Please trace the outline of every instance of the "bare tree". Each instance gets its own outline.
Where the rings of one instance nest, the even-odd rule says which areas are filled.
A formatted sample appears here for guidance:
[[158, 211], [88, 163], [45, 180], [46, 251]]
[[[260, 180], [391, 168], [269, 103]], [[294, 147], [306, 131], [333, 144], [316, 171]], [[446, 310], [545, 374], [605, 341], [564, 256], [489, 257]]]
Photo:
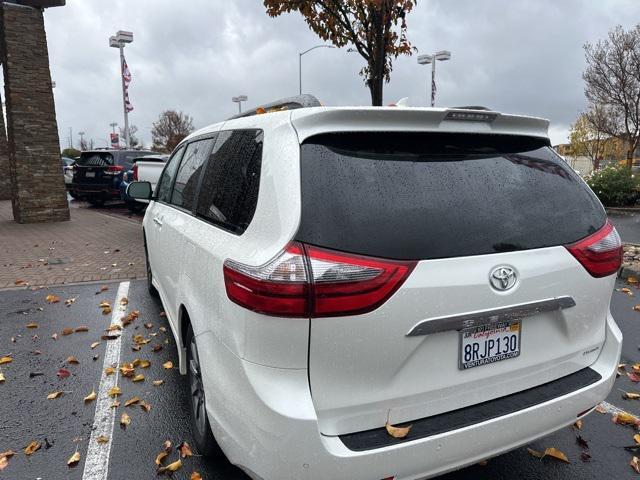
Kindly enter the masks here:
[[588, 43], [584, 46], [587, 66], [582, 78], [586, 81], [585, 94], [589, 101], [606, 109], [609, 117], [603, 126], [604, 132], [619, 139], [625, 143], [627, 164], [630, 169], [633, 162], [633, 156], [640, 139], [640, 24], [626, 32], [621, 25], [609, 31], [608, 38], [598, 41], [595, 45]]
[[360, 72], [370, 90], [373, 106], [380, 106], [383, 102], [383, 81], [389, 81], [392, 68], [392, 60], [402, 54], [410, 55], [414, 50], [407, 37], [406, 15], [414, 8], [417, 0], [263, 0], [268, 15], [274, 18], [286, 12], [297, 11], [301, 14], [308, 25], [321, 39], [332, 42], [337, 48], [350, 44], [363, 57], [367, 64]]
[[[142, 143], [137, 136], [138, 128], [136, 125], [131, 125], [129, 128], [129, 142], [130, 148], [144, 148]], [[119, 128], [120, 133], [119, 138], [123, 142], [125, 138], [125, 133], [123, 128]]]
[[162, 113], [156, 122], [154, 122], [151, 131], [153, 144], [153, 148], [162, 151], [169, 153], [187, 136], [194, 131], [193, 120], [189, 115], [172, 110], [167, 110]]
[[571, 154], [575, 156], [581, 156], [589, 158], [592, 164], [594, 170], [599, 170], [600, 162], [605, 158], [613, 156], [617, 153], [616, 148], [617, 144], [612, 136], [606, 132], [611, 130], [612, 119], [610, 114], [604, 106], [597, 105], [593, 105], [586, 112], [582, 113], [571, 127], [569, 138], [570, 142]]

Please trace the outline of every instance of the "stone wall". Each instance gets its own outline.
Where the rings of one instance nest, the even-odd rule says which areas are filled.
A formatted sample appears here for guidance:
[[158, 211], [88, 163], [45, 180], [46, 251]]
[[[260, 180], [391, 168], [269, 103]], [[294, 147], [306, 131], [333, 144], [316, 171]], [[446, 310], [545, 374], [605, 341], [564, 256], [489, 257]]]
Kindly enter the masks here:
[[43, 10], [4, 3], [0, 11], [0, 27], [3, 31], [1, 49], [4, 54], [4, 69], [10, 172], [13, 184], [13, 213], [15, 221], [22, 223], [69, 220], [69, 212], [60, 158], [58, 133], [52, 89], [46, 37], [43, 18]]
[[[5, 125], [4, 124], [4, 117], [0, 109], [0, 200], [11, 200], [11, 181], [9, 173], [10, 169], [8, 148]], [[3, 97], [0, 94], [0, 105]]]

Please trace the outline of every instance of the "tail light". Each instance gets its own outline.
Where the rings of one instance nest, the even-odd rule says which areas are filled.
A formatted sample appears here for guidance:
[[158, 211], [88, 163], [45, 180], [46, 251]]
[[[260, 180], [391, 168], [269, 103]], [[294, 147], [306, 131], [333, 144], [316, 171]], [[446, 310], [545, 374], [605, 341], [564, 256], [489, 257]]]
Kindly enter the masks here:
[[267, 315], [293, 317], [326, 317], [362, 314], [374, 310], [384, 303], [405, 281], [415, 266], [417, 262], [388, 260], [333, 251], [294, 242], [272, 260], [259, 267], [248, 266], [228, 259], [224, 265], [224, 275], [227, 294], [230, 300], [250, 310]]
[[108, 175], [117, 175], [123, 171], [125, 167], [117, 165], [112, 165], [107, 167], [106, 171], [104, 173]]
[[134, 181], [138, 181], [138, 166], [136, 162], [133, 167], [132, 169], [133, 173], [133, 179]]
[[620, 237], [611, 223], [607, 220], [604, 226], [597, 232], [577, 242], [566, 246], [568, 250], [583, 266], [588, 271], [591, 276], [598, 278], [608, 276], [617, 272], [622, 263], [623, 249]]

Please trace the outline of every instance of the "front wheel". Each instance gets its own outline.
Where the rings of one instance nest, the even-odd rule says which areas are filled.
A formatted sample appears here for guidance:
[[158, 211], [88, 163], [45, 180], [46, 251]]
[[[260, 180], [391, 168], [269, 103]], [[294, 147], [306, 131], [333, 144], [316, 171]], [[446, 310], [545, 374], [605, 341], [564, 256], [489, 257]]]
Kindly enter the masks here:
[[184, 342], [187, 347], [188, 377], [190, 398], [191, 414], [191, 428], [197, 450], [202, 455], [209, 457], [214, 457], [221, 456], [222, 452], [213, 436], [207, 415], [206, 408], [205, 393], [202, 380], [202, 373], [196, 341], [190, 325]]

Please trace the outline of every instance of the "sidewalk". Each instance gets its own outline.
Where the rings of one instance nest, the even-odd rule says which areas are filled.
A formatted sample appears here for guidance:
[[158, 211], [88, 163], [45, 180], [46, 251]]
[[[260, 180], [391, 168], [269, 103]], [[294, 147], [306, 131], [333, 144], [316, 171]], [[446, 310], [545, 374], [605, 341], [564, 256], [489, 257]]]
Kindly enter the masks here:
[[29, 286], [58, 285], [79, 282], [142, 278], [146, 277], [141, 223], [108, 215], [83, 207], [71, 208], [71, 220], [67, 222], [22, 225], [13, 222], [10, 201], [0, 201], [0, 288], [16, 287], [27, 282]]

